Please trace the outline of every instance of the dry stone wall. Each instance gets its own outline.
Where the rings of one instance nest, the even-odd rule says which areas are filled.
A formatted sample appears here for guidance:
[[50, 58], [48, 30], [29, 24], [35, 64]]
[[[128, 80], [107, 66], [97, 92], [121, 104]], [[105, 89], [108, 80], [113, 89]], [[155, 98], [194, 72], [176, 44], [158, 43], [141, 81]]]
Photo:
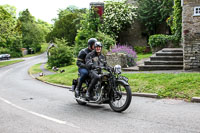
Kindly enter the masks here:
[[186, 70], [191, 69], [200, 68], [200, 16], [196, 15], [194, 15], [194, 8], [200, 6], [200, 0], [183, 0], [183, 4], [182, 21], [182, 35], [183, 39], [184, 57], [184, 69]]

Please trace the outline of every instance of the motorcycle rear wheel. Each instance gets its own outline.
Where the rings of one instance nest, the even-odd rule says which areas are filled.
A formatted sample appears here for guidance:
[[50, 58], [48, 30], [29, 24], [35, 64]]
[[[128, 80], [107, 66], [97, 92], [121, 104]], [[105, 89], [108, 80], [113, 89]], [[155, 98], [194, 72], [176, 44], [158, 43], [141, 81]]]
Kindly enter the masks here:
[[[116, 89], [117, 91], [118, 98], [111, 98], [110, 102], [109, 103], [110, 106], [114, 111], [119, 112], [125, 111], [129, 106], [131, 102], [132, 98], [132, 94], [131, 91], [130, 86], [124, 84], [120, 82], [117, 87]], [[124, 99], [124, 97], [126, 97], [125, 101]], [[124, 100], [124, 103], [121, 102], [123, 102]]]

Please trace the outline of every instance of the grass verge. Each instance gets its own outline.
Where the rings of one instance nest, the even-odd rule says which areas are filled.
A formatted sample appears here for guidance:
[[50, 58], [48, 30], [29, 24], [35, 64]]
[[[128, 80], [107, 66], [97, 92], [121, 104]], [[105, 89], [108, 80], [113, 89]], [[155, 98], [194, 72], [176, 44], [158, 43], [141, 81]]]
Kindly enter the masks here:
[[129, 83], [133, 92], [138, 92], [153, 93], [157, 93], [159, 97], [163, 97], [176, 98], [191, 100], [191, 98], [196, 96], [199, 97], [200, 97], [200, 73], [185, 73], [171, 74], [163, 73], [159, 74], [155, 73], [139, 73], [135, 74], [127, 73], [123, 75], [129, 78]]
[[47, 75], [42, 77], [39, 77], [39, 79], [45, 81], [53, 83], [65, 85], [70, 86], [72, 85], [72, 80], [78, 77], [77, 75], [78, 67], [74, 64], [66, 67], [58, 68], [61, 70], [65, 70], [65, 72], [63, 73], [59, 73], [59, 72], [55, 74], [51, 75]]
[[35, 74], [43, 72], [42, 71], [40, 67], [41, 66], [41, 62], [40, 64], [36, 64], [29, 69], [29, 71], [31, 74]]
[[8, 61], [4, 61], [0, 62], [0, 67], [2, 67], [6, 66], [20, 62], [25, 61], [21, 59], [20, 60], [16, 60]]
[[[200, 73], [174, 73], [176, 74], [170, 73], [171, 74], [165, 73], [124, 73], [123, 75], [129, 78], [129, 83], [132, 90], [132, 92], [151, 93], [157, 93], [159, 97], [164, 98], [173, 98], [182, 99], [190, 101], [192, 97], [200, 97]], [[69, 66], [60, 68], [60, 70], [63, 69], [66, 71], [63, 73], [59, 73], [59, 72], [53, 75], [48, 75], [38, 78], [41, 80], [53, 83], [65, 85], [70, 86], [72, 85], [72, 80], [76, 78], [77, 78], [77, 74], [78, 68], [75, 64]], [[147, 56], [142, 56], [146, 59]], [[150, 53], [148, 56], [151, 56]]]

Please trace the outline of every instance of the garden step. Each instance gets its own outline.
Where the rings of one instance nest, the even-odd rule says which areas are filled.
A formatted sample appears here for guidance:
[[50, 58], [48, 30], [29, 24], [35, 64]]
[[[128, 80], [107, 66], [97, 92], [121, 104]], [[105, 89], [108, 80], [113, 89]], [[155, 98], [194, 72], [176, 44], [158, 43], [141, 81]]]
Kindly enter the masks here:
[[183, 52], [166, 52], [158, 51], [160, 52], [156, 52], [156, 56], [183, 56]]
[[161, 50], [163, 51], [161, 52], [183, 52], [183, 48], [165, 48]]
[[157, 70], [179, 70], [183, 69], [183, 65], [140, 65], [139, 68], [140, 71], [144, 71]]
[[153, 61], [147, 60], [149, 61], [144, 61], [144, 65], [183, 65], [183, 61]]
[[150, 57], [150, 60], [153, 61], [183, 61], [183, 56], [156, 56], [154, 55]]

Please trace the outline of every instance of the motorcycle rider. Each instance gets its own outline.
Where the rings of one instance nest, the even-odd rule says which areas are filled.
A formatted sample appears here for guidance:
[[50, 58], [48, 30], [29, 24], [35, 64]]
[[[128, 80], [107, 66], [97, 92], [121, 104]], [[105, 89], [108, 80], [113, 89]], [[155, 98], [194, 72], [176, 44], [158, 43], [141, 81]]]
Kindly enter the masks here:
[[81, 50], [78, 55], [77, 61], [76, 63], [79, 68], [78, 67], [79, 74], [80, 72], [80, 77], [78, 83], [78, 84], [75, 90], [75, 95], [76, 97], [80, 96], [80, 91], [82, 84], [85, 80], [86, 78], [89, 74], [89, 73], [86, 66], [85, 62], [85, 58], [87, 54], [91, 52], [94, 48], [94, 45], [96, 41], [97, 43], [97, 39], [95, 38], [90, 38], [88, 41], [88, 47]]
[[98, 74], [98, 69], [102, 67], [107, 67], [107, 64], [105, 58], [103, 54], [101, 54], [102, 49], [102, 45], [101, 42], [96, 42], [94, 46], [95, 47], [93, 51], [89, 53], [86, 57], [86, 65], [89, 70], [89, 75], [91, 79], [91, 81], [86, 93], [86, 97], [89, 101], [91, 98], [91, 92], [95, 85], [98, 81], [99, 79], [100, 81], [100, 76]]

